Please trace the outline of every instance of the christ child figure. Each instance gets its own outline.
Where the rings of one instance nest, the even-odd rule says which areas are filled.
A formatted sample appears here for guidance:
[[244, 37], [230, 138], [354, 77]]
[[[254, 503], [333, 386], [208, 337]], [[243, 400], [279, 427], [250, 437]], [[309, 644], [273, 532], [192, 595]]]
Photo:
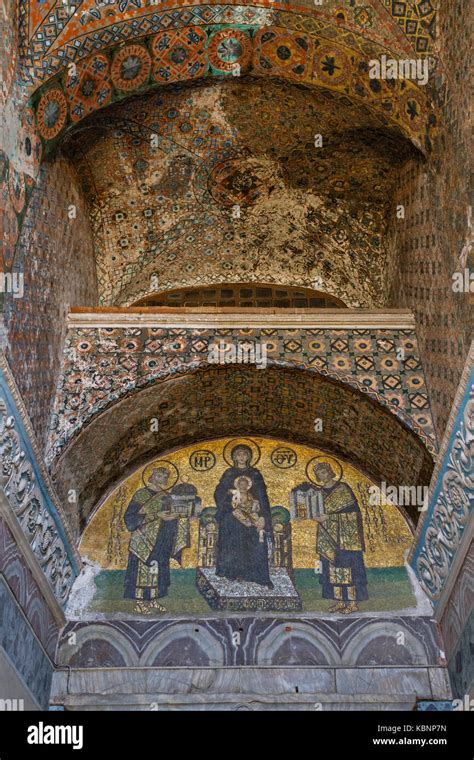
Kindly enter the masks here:
[[252, 480], [246, 476], [240, 476], [234, 480], [234, 489], [231, 490], [232, 496], [232, 505], [233, 515], [237, 520], [247, 527], [254, 527], [257, 531], [259, 535], [259, 541], [263, 544], [265, 532], [265, 522], [264, 517], [259, 513], [261, 512], [259, 502], [254, 497], [251, 491], [252, 485]]

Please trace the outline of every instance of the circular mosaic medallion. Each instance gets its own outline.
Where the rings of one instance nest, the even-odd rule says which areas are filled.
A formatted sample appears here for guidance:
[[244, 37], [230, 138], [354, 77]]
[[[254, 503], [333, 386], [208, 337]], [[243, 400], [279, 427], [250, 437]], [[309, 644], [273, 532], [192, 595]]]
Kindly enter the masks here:
[[272, 168], [257, 160], [237, 158], [218, 163], [211, 171], [208, 181], [209, 192], [216, 201], [226, 206], [232, 206], [236, 204], [244, 206], [249, 206], [255, 204], [259, 198], [267, 194], [267, 189], [272, 176]]
[[131, 45], [124, 48], [118, 52], [114, 59], [111, 70], [112, 80], [116, 88], [125, 91], [132, 91], [142, 86], [148, 79], [151, 68], [151, 60], [147, 51], [143, 46], [137, 45]]
[[205, 449], [200, 449], [192, 452], [189, 458], [189, 463], [193, 470], [200, 472], [206, 472], [212, 469], [216, 463], [216, 456], [211, 450]]
[[11, 201], [16, 212], [20, 213], [24, 207], [25, 197], [25, 180], [23, 175], [21, 172], [17, 172], [10, 164], [9, 173], [9, 192]]
[[317, 50], [314, 72], [317, 79], [327, 84], [340, 85], [349, 77], [351, 66], [348, 56], [339, 48], [322, 45]]
[[295, 466], [298, 460], [297, 453], [290, 447], [279, 446], [272, 451], [271, 456], [271, 461], [273, 465], [280, 469], [288, 469]]
[[240, 73], [248, 67], [250, 61], [252, 49], [250, 39], [246, 33], [237, 29], [225, 29], [214, 34], [209, 41], [207, 49], [208, 54], [211, 65], [216, 69], [220, 71], [233, 72], [240, 69]]
[[66, 121], [67, 111], [67, 105], [65, 96], [59, 88], [55, 87], [48, 90], [43, 94], [39, 102], [36, 116], [38, 128], [41, 135], [44, 139], [49, 140], [57, 136], [63, 127]]

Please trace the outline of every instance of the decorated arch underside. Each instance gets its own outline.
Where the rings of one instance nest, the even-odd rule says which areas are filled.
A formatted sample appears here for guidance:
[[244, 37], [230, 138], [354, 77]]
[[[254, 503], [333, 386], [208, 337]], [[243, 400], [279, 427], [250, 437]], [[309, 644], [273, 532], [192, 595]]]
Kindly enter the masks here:
[[[298, 443], [319, 446], [352, 462], [367, 472], [376, 481], [397, 484], [412, 483], [417, 486], [427, 485], [432, 469], [432, 457], [420, 437], [390, 411], [348, 385], [311, 372], [275, 366], [262, 370], [249, 367], [208, 367], [178, 376], [173, 376], [115, 400], [109, 396], [104, 411], [93, 414], [56, 451], [56, 456], [51, 462], [51, 471], [59, 493], [68, 501], [67, 494], [72, 488], [78, 499], [66, 507], [71, 530], [79, 537], [100, 497], [126, 474], [159, 453], [173, 447], [212, 437], [245, 434], [251, 431], [257, 435], [279, 436]], [[407, 508], [415, 525], [420, 513], [415, 503]], [[314, 421], [321, 418], [325, 419], [322, 430]]]

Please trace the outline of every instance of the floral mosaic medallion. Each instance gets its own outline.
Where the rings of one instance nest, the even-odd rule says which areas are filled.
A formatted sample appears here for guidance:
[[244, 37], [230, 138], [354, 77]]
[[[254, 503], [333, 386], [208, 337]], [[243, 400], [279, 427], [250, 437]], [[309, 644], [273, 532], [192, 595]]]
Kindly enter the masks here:
[[44, 139], [48, 140], [57, 136], [66, 122], [67, 114], [67, 104], [66, 99], [62, 91], [59, 88], [55, 87], [45, 91], [40, 100], [36, 115], [38, 128], [41, 135]]
[[239, 205], [249, 206], [254, 204], [268, 193], [268, 183], [273, 178], [274, 169], [271, 164], [257, 159], [232, 159], [215, 165], [209, 179], [209, 192], [216, 201], [227, 206]]
[[243, 31], [236, 29], [220, 30], [212, 35], [208, 42], [207, 51], [212, 68], [218, 72], [233, 72], [236, 76], [246, 73], [249, 67], [252, 53], [252, 44], [249, 34]]
[[144, 46], [136, 45], [130, 45], [121, 49], [116, 55], [113, 61], [111, 69], [111, 75], [114, 85], [120, 90], [128, 92], [136, 89], [147, 83], [151, 69], [151, 59], [149, 54]]

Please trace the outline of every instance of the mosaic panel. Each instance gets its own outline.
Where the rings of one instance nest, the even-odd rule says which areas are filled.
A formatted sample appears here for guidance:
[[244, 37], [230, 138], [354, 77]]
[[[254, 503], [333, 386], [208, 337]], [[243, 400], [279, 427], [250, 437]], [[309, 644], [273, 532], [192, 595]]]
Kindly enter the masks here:
[[[71, 303], [96, 304], [97, 291], [92, 238], [89, 227], [86, 206], [74, 170], [64, 157], [58, 157], [43, 164], [28, 206], [21, 219], [21, 229], [14, 259], [12, 253], [4, 264], [18, 276], [23, 278], [23, 297], [17, 298], [10, 293], [5, 294], [3, 318], [8, 335], [6, 354], [39, 443], [43, 448], [48, 430], [52, 403], [61, 359], [65, 330], [66, 314]], [[76, 217], [70, 219], [69, 208], [75, 208]]]
[[468, 267], [472, 273], [474, 268], [468, 257], [472, 246], [473, 234], [471, 173], [467, 169], [471, 164], [472, 123], [471, 114], [472, 94], [469, 78], [466, 74], [466, 62], [470, 59], [474, 29], [470, 0], [459, 0], [456, 6], [447, 2], [441, 4], [439, 11], [439, 43], [446, 74], [438, 82], [436, 97], [441, 113], [440, 149], [437, 158], [425, 165], [409, 163], [401, 170], [396, 202], [405, 206], [405, 223], [393, 220], [388, 229], [387, 247], [398, 251], [399, 266], [392, 279], [393, 303], [410, 308], [416, 316], [418, 337], [430, 388], [432, 406], [440, 439], [446, 426], [474, 332], [474, 310], [473, 293], [453, 291], [453, 274]]
[[[374, 80], [369, 77], [369, 61], [387, 53], [385, 49], [353, 34], [343, 34], [338, 26], [326, 28], [310, 16], [267, 10], [265, 19], [260, 11], [265, 10], [248, 6], [239, 19], [239, 6], [209, 6], [213, 10], [210, 19], [199, 8], [200, 17], [191, 20], [192, 14], [186, 9], [173, 13], [173, 27], [183, 26], [175, 31], [167, 28], [156, 35], [120, 46], [115, 53], [111, 47], [97, 55], [97, 37], [94, 38], [94, 54], [77, 62], [78, 48], [72, 46], [73, 55], [66, 73], [62, 72], [35, 93], [32, 102], [35, 108], [38, 129], [46, 145], [64, 132], [67, 117], [70, 124], [110, 101], [153, 86], [215, 75], [241, 76], [250, 73], [259, 77], [277, 77], [316, 88], [325, 87], [373, 111], [382, 124], [394, 126], [424, 152], [431, 151], [431, 134], [436, 121], [431, 98], [412, 78]], [[236, 16], [233, 27], [228, 25], [232, 15]], [[68, 63], [68, 57], [62, 57], [61, 66]], [[223, 19], [216, 18], [220, 10]], [[162, 13], [162, 23], [168, 15]]]
[[[49, 0], [37, 4], [35, 0], [19, 0], [20, 29], [20, 48], [22, 53], [25, 78], [34, 78], [41, 81], [74, 56], [83, 57], [93, 48], [103, 47], [132, 39], [157, 30], [161, 27], [176, 27], [177, 18], [182, 16], [187, 22], [198, 19], [202, 23], [219, 23], [237, 15], [241, 23], [247, 23], [257, 15], [271, 19], [276, 19], [290, 9], [292, 4], [285, 4], [280, 12], [279, 3], [264, 2], [234, 7], [216, 4], [189, 3], [182, 9], [173, 10], [174, 3], [160, 3], [160, 10], [142, 0], [108, 0], [102, 4], [87, 0], [74, 4]], [[340, 37], [365, 34], [402, 52], [415, 50], [418, 55], [426, 55], [433, 52], [436, 0], [368, 0], [362, 5], [356, 5], [353, 1], [327, 0], [321, 8], [306, 0], [297, 5], [298, 12], [311, 12], [315, 20], [323, 29], [338, 23]]]
[[[432, 469], [432, 459], [419, 437], [383, 406], [347, 384], [335, 382], [317, 373], [275, 366], [263, 370], [242, 365], [238, 367], [209, 368], [181, 375], [176, 372], [162, 382], [155, 382], [138, 393], [125, 394], [103, 412], [94, 416], [72, 440], [52, 467], [52, 475], [67, 510], [68, 523], [77, 537], [83, 529], [91, 511], [102, 497], [122, 477], [167, 449], [218, 436], [247, 435], [250, 431], [257, 435], [267, 435], [322, 448], [342, 457], [367, 472], [376, 480], [398, 485], [428, 485]], [[77, 504], [69, 505], [67, 497], [71, 488], [77, 495]], [[415, 523], [420, 514], [417, 507], [408, 507]], [[323, 422], [323, 430], [314, 422], [318, 419]]]
[[406, 520], [397, 507], [383, 499], [380, 506], [371, 505], [371, 494], [375, 484], [355, 469], [320, 450], [254, 436], [207, 441], [163, 455], [121, 483], [93, 515], [81, 539], [80, 552], [102, 570], [94, 579], [97, 590], [88, 609], [108, 613], [122, 612], [146, 615], [205, 613], [209, 611], [306, 611], [344, 614], [387, 609], [404, 609], [417, 606], [403, 560], [413, 537]]

